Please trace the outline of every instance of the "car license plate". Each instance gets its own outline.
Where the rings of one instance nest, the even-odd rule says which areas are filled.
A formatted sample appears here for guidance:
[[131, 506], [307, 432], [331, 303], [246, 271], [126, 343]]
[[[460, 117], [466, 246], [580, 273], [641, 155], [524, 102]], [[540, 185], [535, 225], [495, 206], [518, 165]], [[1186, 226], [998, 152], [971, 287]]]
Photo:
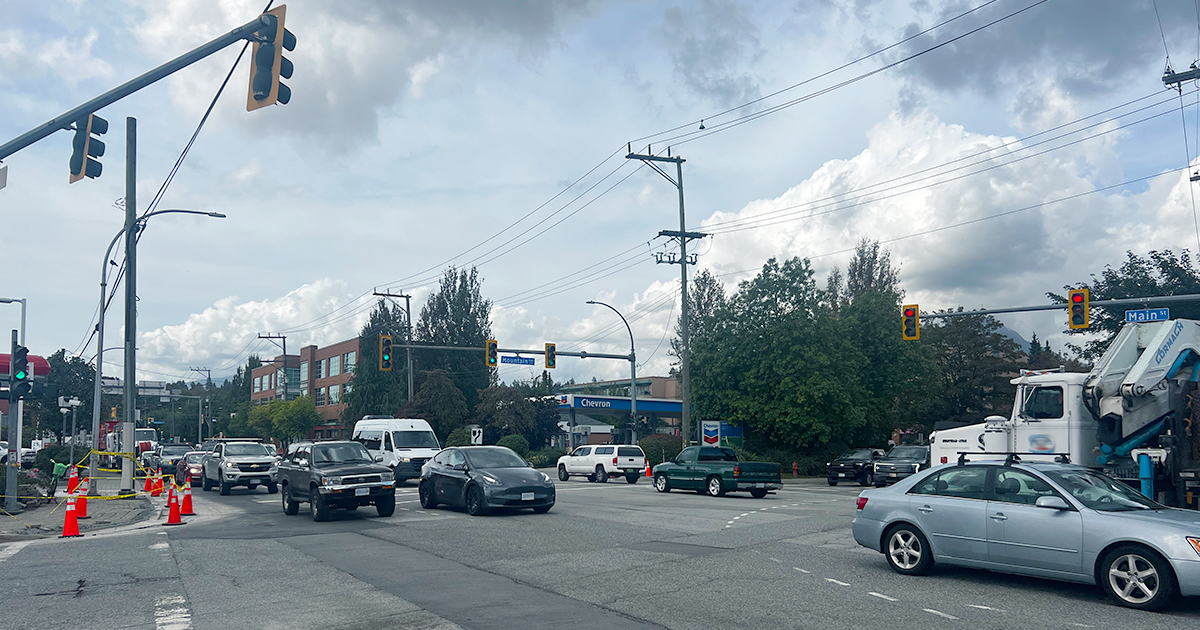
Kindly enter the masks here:
[[525, 492], [521, 494], [521, 501], [530, 501], [534, 500], [535, 496], [533, 492]]
[[369, 495], [370, 489], [368, 488], [355, 488], [355, 496], [365, 496]]
[[894, 473], [889, 473], [889, 477], [896, 477], [897, 475], [897, 474], [893, 472]]
[[757, 488], [763, 488], [765, 487], [765, 483], [756, 483], [755, 486]]
[[839, 476], [843, 478], [845, 478], [849, 477], [849, 474], [847, 473], [840, 473]]

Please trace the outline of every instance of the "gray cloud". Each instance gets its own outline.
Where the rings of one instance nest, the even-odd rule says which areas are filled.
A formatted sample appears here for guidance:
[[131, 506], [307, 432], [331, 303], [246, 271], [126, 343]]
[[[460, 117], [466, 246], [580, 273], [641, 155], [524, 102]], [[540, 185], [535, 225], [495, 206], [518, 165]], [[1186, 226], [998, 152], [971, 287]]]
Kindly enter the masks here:
[[757, 27], [750, 21], [744, 8], [731, 0], [705, 0], [686, 9], [673, 7], [666, 10], [659, 30], [670, 53], [675, 72], [689, 89], [721, 106], [728, 106], [755, 99], [760, 95], [758, 79], [744, 68], [753, 64], [762, 54]]

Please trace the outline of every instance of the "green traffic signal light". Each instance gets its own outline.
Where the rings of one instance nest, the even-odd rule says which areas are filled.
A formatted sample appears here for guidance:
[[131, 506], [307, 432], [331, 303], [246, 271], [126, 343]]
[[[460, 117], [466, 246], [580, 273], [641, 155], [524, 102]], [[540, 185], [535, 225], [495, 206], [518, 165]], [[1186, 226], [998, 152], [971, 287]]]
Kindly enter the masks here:
[[486, 365], [490, 367], [494, 367], [498, 365], [498, 342], [495, 340], [486, 340], [486, 350], [485, 357]]
[[381, 335], [379, 339], [380, 348], [379, 359], [379, 371], [392, 371], [392, 351], [393, 339], [391, 335]]

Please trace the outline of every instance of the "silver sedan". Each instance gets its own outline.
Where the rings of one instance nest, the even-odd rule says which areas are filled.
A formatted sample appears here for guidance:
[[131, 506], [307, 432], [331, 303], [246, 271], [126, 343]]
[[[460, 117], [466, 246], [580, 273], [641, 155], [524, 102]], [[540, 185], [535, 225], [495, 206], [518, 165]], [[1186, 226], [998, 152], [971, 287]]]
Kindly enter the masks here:
[[936, 562], [1087, 584], [1098, 584], [1118, 605], [1155, 611], [1167, 605], [1176, 595], [1200, 596], [1200, 512], [1166, 507], [1144, 497], [1124, 484], [1088, 468], [1067, 464], [987, 462], [940, 465], [886, 488], [865, 490], [859, 495], [852, 533], [859, 544], [883, 553], [892, 569], [908, 576], [928, 573]]

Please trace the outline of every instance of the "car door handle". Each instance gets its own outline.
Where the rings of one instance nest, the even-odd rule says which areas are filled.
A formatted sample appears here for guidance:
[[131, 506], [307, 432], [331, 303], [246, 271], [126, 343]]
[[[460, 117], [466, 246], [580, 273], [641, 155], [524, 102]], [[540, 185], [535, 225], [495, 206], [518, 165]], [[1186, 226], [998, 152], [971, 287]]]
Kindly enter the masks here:
[[931, 506], [925, 505], [917, 509], [919, 511], [923, 513], [930, 513], [934, 510], [930, 507]]
[[1001, 513], [995, 513], [997, 514], [990, 515], [990, 518], [997, 521], [1002, 521], [1007, 520], [1007, 517]]

